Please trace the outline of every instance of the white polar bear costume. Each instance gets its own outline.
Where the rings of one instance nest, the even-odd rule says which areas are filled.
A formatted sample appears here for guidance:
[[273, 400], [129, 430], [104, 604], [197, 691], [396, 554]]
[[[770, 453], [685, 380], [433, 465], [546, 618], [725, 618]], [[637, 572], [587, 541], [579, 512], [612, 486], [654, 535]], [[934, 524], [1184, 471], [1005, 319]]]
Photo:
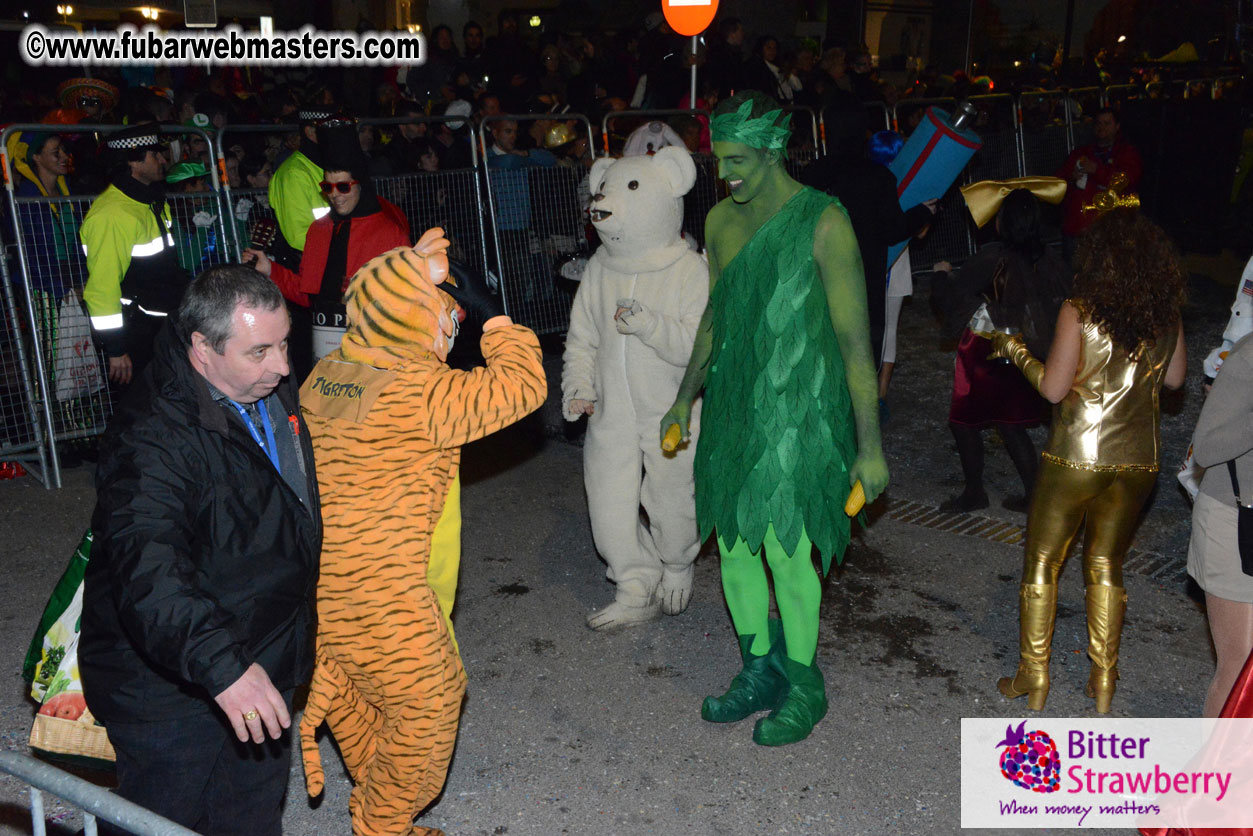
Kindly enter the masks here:
[[[694, 507], [693, 461], [700, 413], [693, 409], [690, 441], [671, 455], [660, 451], [659, 421], [675, 399], [708, 298], [708, 265], [681, 237], [683, 197], [695, 182], [696, 168], [686, 148], [668, 147], [651, 156], [598, 160], [591, 169], [592, 219], [603, 243], [590, 259], [574, 301], [565, 349], [562, 385], [564, 417], [572, 422], [585, 413], [585, 402], [592, 402], [584, 454], [585, 480], [594, 543], [608, 565], [608, 577], [617, 584], [614, 602], [588, 616], [589, 626], [600, 631], [682, 612], [690, 599], [694, 561], [700, 549]], [[642, 504], [650, 523], [644, 526], [639, 513]]]

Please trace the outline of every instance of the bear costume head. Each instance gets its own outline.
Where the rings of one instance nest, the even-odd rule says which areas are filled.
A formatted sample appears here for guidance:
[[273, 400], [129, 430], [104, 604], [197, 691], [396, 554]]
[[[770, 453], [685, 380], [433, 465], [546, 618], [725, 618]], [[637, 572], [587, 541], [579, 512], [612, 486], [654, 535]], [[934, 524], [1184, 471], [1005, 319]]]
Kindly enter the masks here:
[[696, 178], [696, 167], [687, 148], [671, 146], [664, 148], [653, 155], [596, 160], [590, 172], [591, 201], [591, 218], [603, 245], [596, 255], [605, 262], [607, 268], [621, 272], [650, 272], [664, 268], [678, 259], [688, 248], [682, 237], [683, 197], [692, 187]]

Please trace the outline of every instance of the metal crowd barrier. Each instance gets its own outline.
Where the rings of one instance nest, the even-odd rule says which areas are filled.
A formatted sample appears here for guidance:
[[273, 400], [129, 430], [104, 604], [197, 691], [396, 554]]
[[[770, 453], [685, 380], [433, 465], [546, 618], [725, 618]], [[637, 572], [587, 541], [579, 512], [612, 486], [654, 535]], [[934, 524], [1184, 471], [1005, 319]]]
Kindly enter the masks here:
[[[1, 258], [0, 333], [0, 460], [21, 460], [47, 488], [61, 486], [56, 443], [101, 434], [114, 406], [108, 383], [92, 393], [58, 397], [58, 363], [63, 345], [91, 344], [89, 327], [61, 323], [61, 288], [82, 289], [87, 275], [77, 230], [96, 195], [18, 197], [6, 141], [14, 131], [49, 131], [48, 125], [14, 125], [0, 134], [0, 161], [3, 165], [16, 269]], [[489, 117], [469, 134], [472, 168], [375, 177], [376, 191], [405, 211], [414, 238], [438, 224], [451, 236], [453, 256], [498, 279], [507, 312], [540, 333], [562, 332], [568, 323], [570, 295], [553, 280], [554, 263], [586, 249], [587, 170], [582, 165], [506, 170], [487, 166], [485, 124], [506, 119], [523, 123], [555, 119], [552, 114]], [[976, 130], [984, 137], [984, 148], [963, 174], [961, 181], [1054, 173], [1074, 148], [1091, 142], [1091, 114], [1108, 103], [1149, 104], [1149, 99], [1202, 95], [1225, 100], [1240, 90], [1242, 76], [1213, 79], [1024, 93], [1017, 100], [1005, 95], [976, 96]], [[243, 134], [287, 134], [299, 129], [292, 125], [230, 125], [217, 134], [208, 151], [213, 171], [207, 192], [168, 194], [177, 229], [180, 261], [192, 275], [207, 266], [236, 260], [249, 242], [249, 225], [273, 214], [264, 189], [231, 189], [224, 166], [225, 153]], [[925, 270], [934, 260], [960, 261], [974, 252], [974, 238], [962, 200], [955, 187], [943, 197], [929, 236], [910, 245], [916, 270]], [[696, 153], [697, 182], [685, 198], [684, 231], [704, 247], [704, 217], [722, 195], [713, 156]], [[808, 108], [789, 108], [809, 113], [809, 131], [797, 121], [798, 147], [789, 148], [788, 168], [793, 174], [825, 151], [824, 115]], [[883, 103], [868, 103], [872, 128], [901, 126], [906, 108], [953, 107], [953, 99], [905, 99], [889, 110]], [[609, 148], [613, 120], [686, 114], [710, 118], [703, 110], [651, 110], [609, 113], [601, 123], [602, 147]], [[417, 117], [360, 121], [382, 127], [412, 122], [452, 122], [456, 117]], [[54, 126], [59, 135], [111, 132], [119, 126]], [[597, 147], [592, 126], [583, 115], [561, 114], [561, 121], [583, 121], [592, 155]], [[197, 134], [209, 140], [204, 130], [162, 127], [162, 134]], [[105, 361], [91, 348], [103, 380]]]
[[[793, 178], [799, 179], [803, 169], [821, 155], [820, 116], [817, 109], [804, 106], [787, 105], [783, 107], [784, 112], [793, 113], [792, 124], [792, 137], [785, 162], [786, 169]], [[805, 131], [803, 115], [808, 115], [809, 131]], [[808, 143], [804, 138], [808, 132]]]
[[[377, 193], [403, 211], [409, 222], [411, 240], [416, 241], [427, 229], [437, 226], [443, 227], [451, 242], [450, 255], [481, 272], [486, 270], [485, 208], [478, 178], [480, 158], [471, 133], [463, 138], [470, 153], [471, 167], [429, 172], [417, 172], [371, 178]], [[237, 255], [250, 244], [249, 230], [262, 220], [276, 220], [268, 199], [268, 189], [231, 188], [223, 165], [219, 173], [224, 200], [236, 218], [234, 251]], [[226, 127], [218, 136], [218, 152], [225, 154], [239, 134], [284, 134], [299, 130], [297, 125], [246, 125]], [[390, 127], [415, 123], [435, 124], [465, 121], [457, 117], [437, 116], [411, 116], [407, 117], [357, 120], [359, 125]], [[376, 146], [376, 152], [382, 152], [386, 146]]]
[[510, 120], [522, 126], [535, 121], [582, 121], [587, 131], [590, 153], [595, 156], [595, 141], [590, 123], [584, 115], [566, 113], [555, 119], [553, 114], [502, 115], [485, 117], [478, 127], [477, 139], [484, 151], [491, 236], [487, 243], [493, 257], [489, 261], [499, 279], [506, 314], [540, 334], [561, 333], [567, 329], [573, 296], [556, 281], [556, 262], [587, 249], [586, 214], [579, 192], [587, 192], [588, 169], [581, 165], [566, 165], [559, 161], [550, 167], [530, 166], [506, 169], [492, 165], [493, 156], [484, 139], [492, 124]]
[[[968, 214], [957, 186], [969, 182], [969, 166], [959, 179], [939, 200], [937, 215], [932, 219], [928, 233], [924, 238], [911, 240], [910, 247], [911, 268], [914, 273], [928, 272], [936, 261], [943, 260], [959, 263], [974, 253], [973, 239], [969, 230]], [[947, 97], [903, 99], [892, 108], [892, 122], [899, 126], [901, 122], [901, 111], [907, 108], [919, 107], [923, 109], [933, 106], [952, 113], [956, 103], [955, 99]]]
[[[900, 130], [895, 127], [894, 110], [889, 108], [885, 102], [869, 102], [864, 104], [869, 116], [870, 131], [875, 132], [886, 130]], [[823, 143], [823, 153], [826, 154], [825, 137], [824, 130]]]
[[426, 230], [437, 226], [443, 228], [450, 241], [450, 256], [469, 265], [481, 274], [489, 273], [487, 228], [490, 224], [482, 179], [483, 158], [479, 143], [464, 117], [436, 116], [365, 119], [360, 123], [381, 127], [391, 127], [414, 122], [436, 125], [462, 123], [454, 130], [460, 130], [465, 125], [465, 135], [456, 137], [457, 142], [463, 141], [469, 146], [471, 167], [427, 172], [400, 174], [374, 179], [378, 193], [402, 209], [409, 221], [412, 240], [417, 241]]
[[[711, 153], [702, 152], [692, 155], [697, 171], [696, 181], [684, 198], [683, 232], [704, 249], [704, 218], [720, 198], [719, 184], [716, 162]], [[611, 112], [604, 115], [601, 124], [602, 147], [605, 154], [609, 155], [612, 148], [610, 126], [613, 122], [628, 119], [648, 120], [670, 116], [687, 115], [704, 119], [706, 127], [711, 117], [710, 112], [702, 109], [655, 109], [651, 110], [631, 110]], [[620, 144], [616, 151], [622, 151]]]
[[[602, 118], [601, 126], [602, 146], [602, 154], [608, 156], [619, 155], [622, 150], [621, 144], [615, 148], [611, 146], [611, 133], [609, 127], [613, 122], [631, 119], [638, 119], [642, 123], [656, 119], [663, 121], [665, 117], [683, 115], [704, 119], [704, 125], [706, 130], [711, 116], [709, 111], [701, 109], [649, 109], [645, 110], [633, 110], [613, 111], [605, 114]], [[621, 138], [624, 144], [627, 137], [624, 134]]]
[[820, 147], [820, 136], [819, 127], [820, 117], [817, 109], [812, 107], [793, 105], [787, 105], [782, 108], [785, 112], [794, 114], [791, 124], [792, 130], [792, 141], [797, 144], [804, 145], [801, 139], [803, 128], [797, 116], [799, 114], [808, 114], [810, 147], [816, 149]]
[[1222, 76], [1213, 79], [1212, 96], [1215, 99], [1224, 99], [1234, 97], [1238, 95], [1243, 83], [1243, 76]]
[[[88, 275], [78, 230], [96, 195], [18, 197], [12, 162], [9, 158], [8, 139], [14, 132], [49, 132], [48, 124], [11, 125], [0, 134], [0, 151], [19, 276], [11, 277], [7, 258], [0, 267], [5, 283], [4, 331], [0, 336], [0, 417], [3, 421], [0, 456], [30, 463], [34, 474], [47, 488], [61, 487], [60, 466], [56, 443], [101, 435], [113, 410], [113, 394], [108, 384], [104, 358], [94, 344], [80, 296]], [[180, 259], [190, 274], [229, 258], [223, 214], [214, 184], [211, 192], [169, 195], [174, 235]], [[60, 135], [95, 133], [106, 135], [120, 126], [88, 125], [57, 125], [54, 131]], [[207, 142], [212, 169], [214, 157], [208, 134], [197, 128], [161, 127], [162, 135], [199, 135]], [[96, 386], [83, 368], [93, 362], [97, 364]], [[76, 307], [67, 293], [72, 290], [81, 302]]]
[[716, 159], [710, 154], [702, 154], [693, 155], [697, 173], [694, 185], [684, 197], [683, 232], [698, 244], [702, 250], [705, 245], [705, 219], [709, 212], [724, 195], [724, 189], [718, 176]]
[[1068, 120], [1067, 115], [1069, 104], [1068, 96], [1063, 90], [1022, 93], [1019, 100], [1019, 122], [1023, 152], [1023, 171], [1039, 174], [1051, 174], [1062, 166], [1072, 149], [1069, 140]]
[[1143, 98], [1147, 95], [1144, 85], [1128, 84], [1110, 85], [1104, 88], [1104, 103], [1111, 106], [1128, 100]]
[[[233, 217], [242, 210], [240, 200], [246, 200], [252, 202], [243, 226], [232, 224], [229, 228], [232, 252], [237, 260], [250, 243], [250, 229], [261, 219], [277, 222], [273, 210], [268, 205], [267, 189], [231, 188], [225, 168], [225, 159], [230, 148], [240, 140], [242, 135], [264, 135], [281, 137], [300, 130], [299, 125], [287, 124], [259, 125], [238, 125], [228, 124], [216, 135], [215, 148], [219, 164], [216, 178], [223, 205], [223, 211]], [[253, 147], [253, 154], [261, 150]]]
[[44, 398], [38, 394], [30, 369], [43, 369], [42, 361], [29, 358], [28, 353], [33, 347], [24, 328], [24, 323], [37, 316], [27, 296], [22, 302], [26, 308], [20, 312], [8, 266], [7, 252], [0, 260], [0, 279], [3, 283], [4, 308], [0, 317], [0, 453], [0, 459], [22, 462], [46, 487], [58, 487], [46, 440], [52, 429], [46, 422], [48, 415], [38, 407]]
[[929, 272], [936, 261], [944, 260], [959, 264], [975, 252], [971, 221], [957, 183], [939, 199], [937, 215], [931, 221], [929, 233], [924, 237], [910, 242], [911, 269], [913, 273]]
[[83, 814], [83, 833], [87, 836], [96, 836], [98, 818], [138, 836], [198, 836], [195, 832], [114, 794], [103, 788], [30, 757], [11, 752], [0, 752], [0, 771], [15, 777], [29, 785], [33, 836], [46, 836], [47, 826], [43, 792], [47, 792], [80, 809]]
[[1067, 105], [1066, 109], [1069, 143], [1070, 149], [1093, 143], [1094, 138], [1090, 116], [1107, 104], [1102, 88], [1095, 87], [1068, 89], [1067, 94]]
[[968, 99], [976, 110], [971, 128], [984, 140], [982, 147], [975, 155], [965, 171], [966, 183], [989, 179], [1006, 179], [1025, 175], [1014, 97], [1006, 94], [975, 95]]

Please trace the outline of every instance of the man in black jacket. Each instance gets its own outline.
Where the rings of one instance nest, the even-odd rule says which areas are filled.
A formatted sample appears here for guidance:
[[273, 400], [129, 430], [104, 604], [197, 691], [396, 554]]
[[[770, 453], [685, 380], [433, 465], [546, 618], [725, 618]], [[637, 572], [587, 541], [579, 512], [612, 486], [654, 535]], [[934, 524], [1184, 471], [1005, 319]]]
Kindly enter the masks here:
[[873, 162], [866, 157], [865, 146], [869, 121], [864, 107], [856, 102], [827, 110], [826, 121], [830, 154], [805, 167], [799, 179], [803, 183], [823, 191], [839, 199], [847, 212], [859, 245], [866, 283], [871, 345], [877, 368], [881, 363], [885, 325], [885, 302], [888, 272], [887, 256], [888, 247], [911, 237], [930, 221], [936, 210], [936, 201], [929, 201], [903, 212], [898, 201], [896, 178], [886, 166]]
[[106, 432], [96, 478], [95, 541], [85, 583], [80, 660], [86, 700], [94, 716], [104, 723], [117, 752], [118, 794], [203, 834], [279, 834], [290, 759], [289, 729], [293, 690], [311, 677], [314, 607], [321, 525], [313, 456], [287, 363], [288, 316], [277, 286], [247, 266], [227, 265], [207, 269], [190, 285], [173, 323], [158, 334], [153, 360], [127, 396]]

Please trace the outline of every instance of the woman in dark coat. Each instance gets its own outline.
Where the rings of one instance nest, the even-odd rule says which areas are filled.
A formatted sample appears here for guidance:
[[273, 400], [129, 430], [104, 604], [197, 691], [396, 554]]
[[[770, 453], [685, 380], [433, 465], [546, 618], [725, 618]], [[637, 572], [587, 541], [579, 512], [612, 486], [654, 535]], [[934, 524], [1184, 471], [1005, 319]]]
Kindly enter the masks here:
[[1007, 194], [996, 218], [996, 228], [1002, 240], [986, 245], [955, 274], [948, 262], [937, 262], [931, 300], [943, 315], [946, 337], [959, 338], [948, 424], [957, 444], [965, 485], [963, 492], [940, 505], [941, 511], [969, 511], [989, 506], [983, 482], [984, 456], [982, 430], [995, 426], [1023, 483], [1023, 495], [1006, 498], [1002, 504], [1012, 510], [1025, 511], [1035, 478], [1038, 456], [1025, 428], [1042, 423], [1048, 414], [1048, 404], [1009, 363], [988, 359], [989, 345], [967, 326], [983, 304], [994, 328], [1021, 335], [1039, 357], [1047, 353], [1058, 311], [1070, 289], [1071, 275], [1061, 258], [1048, 252], [1041, 241], [1039, 202], [1029, 190], [1017, 189]]

